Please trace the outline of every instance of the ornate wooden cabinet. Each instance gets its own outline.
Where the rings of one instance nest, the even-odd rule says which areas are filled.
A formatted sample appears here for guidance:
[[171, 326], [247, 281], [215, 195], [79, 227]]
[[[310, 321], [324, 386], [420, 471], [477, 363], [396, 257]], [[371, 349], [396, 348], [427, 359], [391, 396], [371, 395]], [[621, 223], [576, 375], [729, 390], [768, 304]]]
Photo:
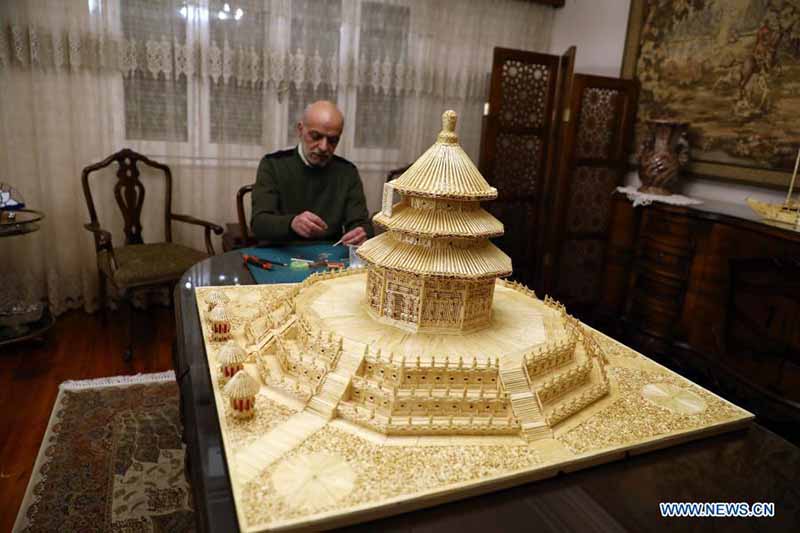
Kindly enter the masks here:
[[698, 206], [678, 207], [655, 203], [649, 206], [633, 208], [626, 197], [616, 194], [612, 203], [607, 265], [603, 275], [601, 304], [596, 308], [595, 319], [599, 327], [647, 355], [654, 357], [724, 394], [728, 394], [759, 414], [780, 424], [800, 424], [800, 395], [788, 393], [800, 374], [800, 233], [778, 225], [765, 224], [746, 206], [707, 201]]
[[482, 138], [480, 168], [487, 180], [498, 189], [498, 200], [486, 206], [505, 226], [505, 234], [497, 243], [513, 260], [515, 278], [543, 293], [552, 294], [577, 312], [576, 306], [590, 307], [599, 301], [600, 274], [603, 270], [612, 191], [623, 180], [638, 92], [636, 81], [577, 74], [573, 75], [575, 50], [573, 46], [562, 57], [500, 48], [495, 49], [488, 113]]
[[[800, 256], [800, 233], [783, 227], [763, 223], [746, 206], [707, 201], [698, 206], [680, 207], [656, 203], [634, 209], [625, 197], [616, 193], [612, 206], [609, 258], [602, 286], [602, 298], [596, 314], [601, 322], [620, 325], [627, 337], [654, 353], [668, 354], [677, 347], [708, 355], [723, 355], [729, 350], [729, 320], [737, 310], [732, 307], [737, 301], [739, 284], [747, 284], [753, 265], [763, 262], [763, 299], [774, 297], [772, 289], [786, 286], [787, 291], [798, 282], [790, 283], [786, 273]], [[797, 330], [781, 332], [787, 345], [797, 341]], [[767, 329], [767, 316], [753, 320]], [[771, 313], [777, 313], [777, 302]]]

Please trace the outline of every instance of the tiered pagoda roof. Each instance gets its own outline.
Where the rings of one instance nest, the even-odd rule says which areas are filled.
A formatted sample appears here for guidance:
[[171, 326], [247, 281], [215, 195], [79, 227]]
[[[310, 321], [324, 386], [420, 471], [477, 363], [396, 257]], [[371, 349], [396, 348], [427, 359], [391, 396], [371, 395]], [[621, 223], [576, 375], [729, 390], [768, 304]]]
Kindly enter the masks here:
[[443, 127], [435, 143], [400, 177], [390, 184], [403, 197], [402, 201], [390, 209], [385, 209], [374, 217], [374, 222], [389, 231], [368, 241], [358, 249], [358, 254], [370, 265], [420, 276], [471, 279], [486, 279], [509, 275], [512, 271], [511, 259], [487, 239], [503, 235], [503, 224], [479, 206], [479, 202], [496, 198], [497, 190], [488, 184], [459, 144], [455, 128], [457, 117], [455, 111], [446, 111], [442, 116]]

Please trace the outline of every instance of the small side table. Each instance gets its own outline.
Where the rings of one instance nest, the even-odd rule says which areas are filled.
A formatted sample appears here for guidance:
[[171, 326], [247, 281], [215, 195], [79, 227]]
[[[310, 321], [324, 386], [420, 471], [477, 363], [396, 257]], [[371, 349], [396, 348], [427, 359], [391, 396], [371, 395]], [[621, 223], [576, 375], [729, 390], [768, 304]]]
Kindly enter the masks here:
[[[39, 338], [54, 325], [55, 320], [46, 303], [41, 313], [35, 312], [33, 320], [27, 320], [22, 312], [19, 317], [0, 314], [0, 346], [35, 338]], [[23, 209], [14, 211], [0, 211], [0, 238], [22, 235], [40, 230], [39, 222], [45, 217], [42, 212], [29, 209]]]

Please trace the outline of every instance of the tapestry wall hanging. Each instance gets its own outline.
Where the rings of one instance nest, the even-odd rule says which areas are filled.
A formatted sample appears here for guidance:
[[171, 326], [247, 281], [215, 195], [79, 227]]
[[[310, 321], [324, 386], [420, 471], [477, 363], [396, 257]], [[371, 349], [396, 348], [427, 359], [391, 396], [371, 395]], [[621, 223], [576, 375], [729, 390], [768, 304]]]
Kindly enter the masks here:
[[637, 140], [642, 139], [647, 119], [676, 119], [690, 123], [689, 137], [692, 151], [689, 173], [748, 182], [762, 185], [785, 186], [788, 182], [800, 139], [800, 128], [796, 120], [800, 107], [800, 0], [676, 0], [670, 1], [632, 0], [622, 76], [637, 78], [641, 84], [637, 122]]

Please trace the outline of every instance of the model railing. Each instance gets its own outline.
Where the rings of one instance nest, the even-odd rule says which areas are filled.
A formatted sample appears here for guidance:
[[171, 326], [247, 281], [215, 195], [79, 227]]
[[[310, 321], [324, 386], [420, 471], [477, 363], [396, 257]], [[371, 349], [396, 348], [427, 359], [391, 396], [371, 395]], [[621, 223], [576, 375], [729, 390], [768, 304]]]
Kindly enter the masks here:
[[383, 434], [394, 435], [425, 434], [430, 435], [516, 435], [520, 432], [519, 421], [511, 415], [503, 416], [437, 416], [432, 414], [425, 416], [407, 416], [385, 415], [373, 408], [343, 402], [338, 409], [339, 416]]
[[558, 374], [550, 378], [541, 384], [537, 391], [537, 395], [541, 404], [551, 403], [569, 392], [574, 390], [589, 381], [590, 373], [592, 369], [592, 360], [589, 359], [580, 365]]
[[562, 404], [560, 404], [546, 416], [547, 424], [552, 427], [572, 415], [590, 405], [608, 393], [609, 385], [607, 381], [603, 381], [594, 385], [579, 395]]

